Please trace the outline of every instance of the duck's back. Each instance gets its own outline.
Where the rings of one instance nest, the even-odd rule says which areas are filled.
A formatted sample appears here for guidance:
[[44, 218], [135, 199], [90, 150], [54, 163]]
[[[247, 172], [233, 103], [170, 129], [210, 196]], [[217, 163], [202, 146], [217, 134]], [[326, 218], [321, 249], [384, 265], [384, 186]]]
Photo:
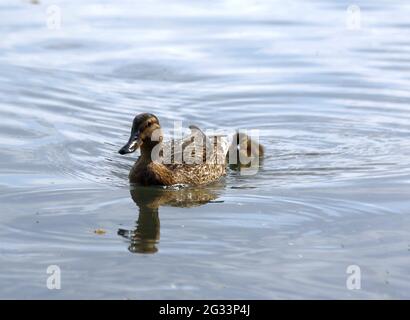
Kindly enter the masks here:
[[178, 184], [201, 185], [217, 181], [226, 174], [226, 158], [229, 148], [230, 140], [223, 136], [217, 136], [213, 137], [206, 137], [207, 140], [201, 148], [201, 152], [195, 153], [196, 148], [188, 149], [190, 145], [186, 145], [182, 150], [185, 156], [190, 152], [192, 153], [187, 157], [182, 157], [182, 163], [165, 164], [165, 166], [173, 175]]
[[[229, 148], [230, 142], [227, 136], [215, 136], [207, 137], [200, 130], [199, 133], [203, 138], [201, 145], [194, 138], [194, 134], [180, 141], [171, 141], [162, 143], [162, 158], [158, 161], [148, 160], [142, 157], [136, 162], [129, 175], [130, 182], [145, 185], [163, 185], [167, 186], [179, 184], [192, 185], [201, 185], [211, 183], [217, 181], [226, 174], [226, 158]], [[181, 147], [176, 147], [179, 142]]]

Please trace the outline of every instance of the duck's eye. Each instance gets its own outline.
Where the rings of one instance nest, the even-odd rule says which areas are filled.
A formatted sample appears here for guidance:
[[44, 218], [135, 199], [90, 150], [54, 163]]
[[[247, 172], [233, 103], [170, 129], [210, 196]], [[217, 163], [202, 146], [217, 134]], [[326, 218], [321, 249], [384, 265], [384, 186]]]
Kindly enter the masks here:
[[148, 122], [144, 124], [143, 129], [144, 130], [148, 129], [152, 124], [151, 122]]

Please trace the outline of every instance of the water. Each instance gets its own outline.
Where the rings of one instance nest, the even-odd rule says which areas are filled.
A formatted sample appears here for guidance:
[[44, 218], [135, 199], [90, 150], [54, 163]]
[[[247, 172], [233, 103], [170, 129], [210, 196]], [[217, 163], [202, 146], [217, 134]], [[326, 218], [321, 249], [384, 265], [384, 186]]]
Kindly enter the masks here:
[[[118, 299], [195, 298], [271, 299], [276, 298], [410, 298], [410, 141], [410, 79], [409, 4], [404, 1], [359, 1], [362, 19], [349, 22], [348, 1], [232, 1], [196, 2], [179, 0], [170, 2], [152, 1], [52, 1], [41, 0], [37, 5], [24, 1], [3, 0], [0, 6], [0, 204], [0, 298], [114, 298]], [[126, 177], [136, 155], [122, 157], [116, 152], [127, 140], [132, 118], [142, 111], [156, 114], [165, 128], [172, 128], [174, 119], [205, 128], [259, 129], [267, 155], [257, 176], [242, 176], [232, 171], [216, 186], [176, 191], [141, 188], [130, 190]], [[61, 7], [61, 30], [47, 29], [47, 8], [51, 3]], [[61, 290], [47, 290], [47, 266], [56, 265], [61, 268]], [[347, 269], [352, 264], [361, 269], [361, 290], [347, 290]]]

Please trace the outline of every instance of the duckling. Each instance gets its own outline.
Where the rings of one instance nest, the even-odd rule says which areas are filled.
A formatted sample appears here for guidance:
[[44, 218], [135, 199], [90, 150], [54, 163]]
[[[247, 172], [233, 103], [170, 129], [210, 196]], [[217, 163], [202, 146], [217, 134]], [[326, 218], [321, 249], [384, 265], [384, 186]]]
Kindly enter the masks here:
[[[134, 152], [138, 149], [142, 150], [139, 158], [132, 167], [129, 174], [129, 180], [132, 184], [169, 186], [176, 185], [188, 185], [195, 186], [207, 184], [217, 181], [226, 174], [227, 158], [228, 151], [230, 147], [230, 142], [227, 136], [218, 136], [208, 137], [201, 130], [195, 126], [190, 126], [191, 131], [191, 135], [179, 142], [173, 141], [166, 143], [163, 142], [163, 134], [159, 120], [155, 115], [148, 113], [138, 114], [134, 119], [129, 140], [118, 152], [122, 155]], [[250, 148], [250, 142], [238, 134], [238, 141], [246, 144], [246, 150], [253, 151]], [[259, 152], [263, 153], [263, 149], [258, 148]]]
[[[250, 168], [254, 163], [255, 158], [258, 166], [260, 165], [260, 160], [264, 157], [265, 151], [263, 145], [260, 144], [247, 135], [241, 132], [236, 132], [233, 137], [233, 140], [231, 144], [230, 155], [236, 153], [236, 161], [233, 161], [233, 163], [229, 162], [229, 165], [232, 170], [236, 170], [240, 171], [244, 168]], [[247, 160], [244, 162], [240, 161], [243, 159]]]

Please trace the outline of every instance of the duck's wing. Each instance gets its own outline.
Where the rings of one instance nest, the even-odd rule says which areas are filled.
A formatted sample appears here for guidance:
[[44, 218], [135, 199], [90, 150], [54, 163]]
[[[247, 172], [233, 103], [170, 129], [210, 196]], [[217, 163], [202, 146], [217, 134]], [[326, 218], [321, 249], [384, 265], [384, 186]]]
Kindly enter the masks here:
[[189, 128], [191, 131], [191, 133], [189, 137], [188, 138], [191, 142], [195, 139], [202, 139], [203, 143], [203, 146], [207, 148], [207, 150], [211, 150], [211, 147], [212, 145], [211, 141], [202, 130], [198, 127], [194, 125], [190, 125]]
[[168, 140], [163, 142], [162, 145], [164, 164], [166, 164], [169, 169], [174, 170], [178, 169], [188, 164], [186, 159], [188, 154], [190, 155], [190, 161], [197, 159], [193, 162], [199, 164], [201, 157], [205, 163], [206, 159], [206, 153], [203, 151], [211, 147], [211, 142], [201, 129], [193, 125], [189, 127], [191, 129], [191, 133], [181, 139], [174, 139]]
[[191, 133], [190, 137], [198, 137], [199, 134], [204, 140], [204, 145], [208, 151], [207, 156], [207, 161], [213, 163], [224, 164], [227, 156], [230, 151], [231, 146], [233, 145], [233, 141], [236, 131], [227, 129], [222, 130], [218, 130], [215, 134], [207, 135], [199, 128], [197, 126], [191, 125], [189, 128], [191, 129]]
[[216, 137], [219, 139], [219, 151], [225, 158], [227, 154], [228, 154], [230, 146], [231, 146], [232, 140], [231, 136], [229, 136], [225, 134], [226, 135], [221, 135]]
[[231, 140], [228, 135], [224, 134], [216, 134], [208, 137], [212, 142], [212, 155], [211, 162], [215, 163], [216, 164], [225, 164], [226, 162], [226, 157], [229, 151], [231, 143]]
[[172, 151], [169, 155], [171, 162], [168, 162], [170, 168], [175, 169], [179, 167], [179, 165], [183, 165], [187, 164], [186, 157], [189, 153], [191, 161], [196, 158], [195, 163], [197, 164], [201, 163], [199, 159], [202, 159], [202, 163], [209, 163], [224, 164], [232, 142], [233, 133], [224, 131], [216, 134], [207, 136], [200, 128], [192, 124], [189, 128], [192, 133], [181, 139], [174, 139], [164, 143], [164, 147]]

